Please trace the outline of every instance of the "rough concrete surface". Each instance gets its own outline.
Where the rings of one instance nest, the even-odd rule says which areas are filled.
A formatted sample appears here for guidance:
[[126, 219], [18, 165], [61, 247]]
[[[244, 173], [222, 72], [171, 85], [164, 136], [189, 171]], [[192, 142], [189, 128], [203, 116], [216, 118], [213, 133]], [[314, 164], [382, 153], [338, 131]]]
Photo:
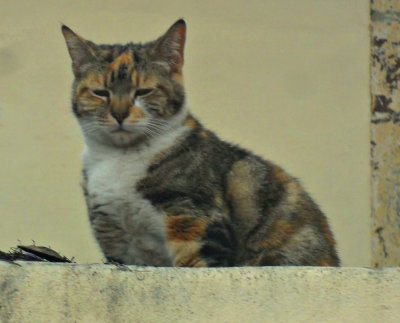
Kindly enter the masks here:
[[18, 265], [0, 261], [0, 322], [7, 322], [358, 322], [400, 322], [400, 268], [373, 269], [359, 268], [277, 267], [255, 267], [208, 269], [132, 267], [118, 267], [111, 265], [91, 265], [27, 263], [19, 262]]

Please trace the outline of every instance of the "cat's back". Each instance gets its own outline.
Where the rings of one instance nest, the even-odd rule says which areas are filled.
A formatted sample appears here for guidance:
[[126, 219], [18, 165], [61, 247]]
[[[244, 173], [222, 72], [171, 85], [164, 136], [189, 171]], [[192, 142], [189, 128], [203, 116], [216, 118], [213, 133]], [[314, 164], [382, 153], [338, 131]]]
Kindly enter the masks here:
[[[338, 265], [339, 261], [335, 250], [335, 243], [326, 218], [317, 205], [306, 192], [298, 180], [273, 163], [258, 156], [247, 150], [219, 139], [213, 132], [203, 128], [201, 124], [192, 122], [193, 126], [186, 139], [150, 166], [146, 175], [138, 184], [138, 188], [146, 199], [169, 214], [191, 213], [210, 222], [210, 230], [214, 227], [222, 231], [219, 238], [227, 236], [229, 231], [233, 231], [236, 243], [230, 243], [229, 248], [234, 248], [235, 254], [234, 265]], [[212, 238], [206, 234], [202, 238], [207, 244]]]

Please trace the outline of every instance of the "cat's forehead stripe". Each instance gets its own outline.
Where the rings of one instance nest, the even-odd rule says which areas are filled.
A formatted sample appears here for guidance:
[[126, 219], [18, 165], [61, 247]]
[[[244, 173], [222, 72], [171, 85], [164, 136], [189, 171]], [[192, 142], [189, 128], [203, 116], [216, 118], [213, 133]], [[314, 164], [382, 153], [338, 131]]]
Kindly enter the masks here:
[[107, 72], [110, 76], [111, 81], [114, 81], [115, 79], [120, 80], [126, 80], [130, 78], [131, 72], [134, 67], [134, 63], [131, 55], [129, 52], [125, 52], [119, 56], [108, 66], [108, 70]]
[[112, 62], [110, 64], [107, 69], [107, 74], [105, 78], [106, 80], [109, 79], [113, 82], [117, 79], [118, 80], [127, 80], [132, 82], [135, 87], [153, 87], [157, 82], [154, 77], [144, 72], [139, 72], [136, 68], [135, 60], [133, 58], [132, 53], [129, 51], [123, 53], [119, 56]]
[[132, 57], [129, 52], [125, 52], [116, 58], [109, 66], [109, 70], [110, 72], [114, 71], [122, 65], [130, 66], [133, 67], [133, 61]]

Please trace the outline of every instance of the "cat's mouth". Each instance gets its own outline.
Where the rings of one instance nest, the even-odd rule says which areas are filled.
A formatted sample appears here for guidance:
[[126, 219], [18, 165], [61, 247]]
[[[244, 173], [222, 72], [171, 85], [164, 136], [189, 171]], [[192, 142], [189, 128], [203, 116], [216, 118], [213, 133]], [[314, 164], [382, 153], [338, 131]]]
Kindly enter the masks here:
[[114, 128], [109, 131], [113, 134], [129, 134], [133, 132], [125, 128], [124, 125], [120, 125]]

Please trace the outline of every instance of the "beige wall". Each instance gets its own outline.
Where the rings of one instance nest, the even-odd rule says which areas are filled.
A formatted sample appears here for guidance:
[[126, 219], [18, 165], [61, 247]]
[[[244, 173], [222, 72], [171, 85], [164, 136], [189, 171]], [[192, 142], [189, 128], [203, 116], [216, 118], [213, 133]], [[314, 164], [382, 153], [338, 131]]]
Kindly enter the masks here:
[[20, 242], [49, 245], [80, 262], [99, 262], [101, 256], [91, 235], [79, 186], [81, 137], [70, 110], [69, 95], [72, 78], [69, 59], [60, 31], [61, 21], [87, 38], [100, 42], [144, 41], [153, 39], [166, 30], [177, 18], [184, 17], [188, 24], [188, 38], [186, 50], [185, 77], [190, 106], [195, 114], [207, 125], [225, 138], [247, 147], [285, 167], [289, 172], [299, 177], [328, 216], [338, 241], [340, 254], [346, 266], [370, 266], [369, 139], [368, 40], [368, 1], [364, 0], [206, 1], [14, 1], [0, 0], [0, 249], [4, 250]]

